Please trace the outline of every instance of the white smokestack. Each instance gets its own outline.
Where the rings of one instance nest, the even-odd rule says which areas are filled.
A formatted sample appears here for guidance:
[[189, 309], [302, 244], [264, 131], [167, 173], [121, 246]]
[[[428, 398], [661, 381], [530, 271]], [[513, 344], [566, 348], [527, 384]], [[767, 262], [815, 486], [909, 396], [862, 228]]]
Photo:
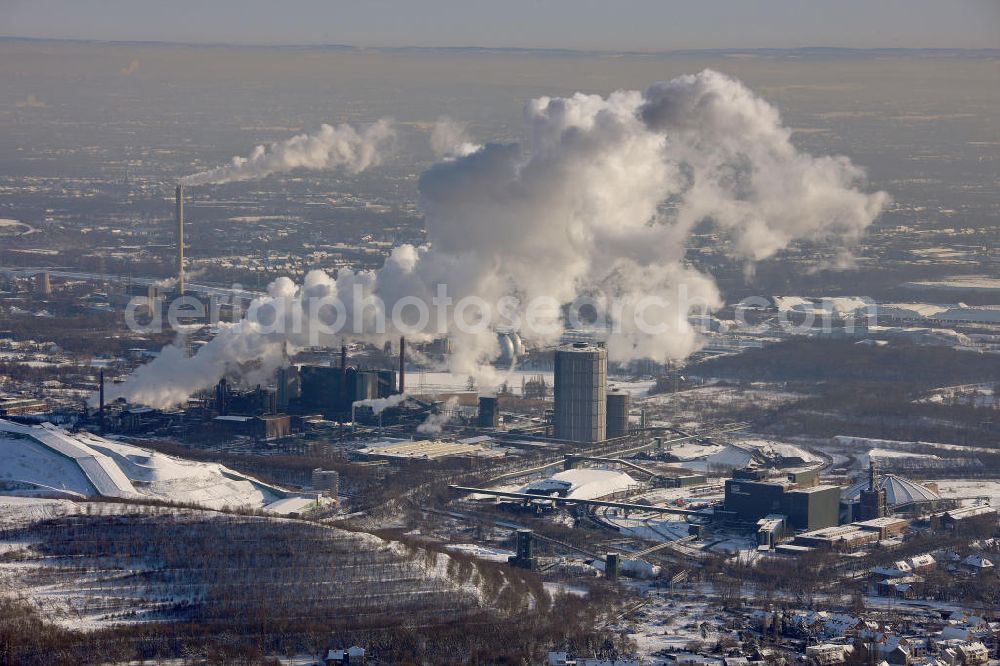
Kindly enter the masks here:
[[[311, 296], [330, 296], [343, 302], [349, 319], [356, 299], [376, 295], [385, 303], [387, 330], [374, 335], [376, 314], [366, 308], [362, 321], [347, 321], [345, 331], [363, 328], [360, 338], [379, 343], [404, 333], [413, 342], [434, 338], [442, 329], [452, 336], [451, 370], [476, 376], [483, 387], [495, 380], [486, 362], [500, 354], [494, 331], [464, 332], [438, 318], [436, 307], [429, 305], [431, 320], [422, 332], [394, 330], [389, 313], [396, 303], [417, 300], [428, 304], [442, 283], [456, 303], [469, 295], [493, 305], [514, 294], [520, 300], [508, 312], [525, 323], [525, 304], [545, 300], [555, 304], [554, 327], [544, 331], [521, 326], [521, 337], [531, 342], [553, 343], [562, 331], [557, 306], [582, 295], [594, 295], [596, 306], [615, 319], [607, 344], [610, 360], [682, 358], [698, 347], [697, 333], [688, 322], [689, 306], [676, 298], [679, 291], [710, 310], [721, 303], [713, 278], [683, 263], [686, 243], [696, 225], [710, 224], [728, 244], [733, 255], [750, 263], [767, 258], [799, 239], [827, 241], [840, 248], [851, 248], [890, 200], [884, 192], [866, 193], [860, 189], [865, 173], [844, 157], [813, 157], [796, 149], [776, 110], [734, 79], [709, 70], [637, 91], [618, 91], [606, 97], [578, 94], [565, 98], [539, 98], [528, 103], [525, 114], [532, 144], [489, 144], [431, 167], [418, 181], [429, 243], [425, 247], [399, 246], [378, 271], [341, 271], [335, 278], [314, 270], [299, 287], [285, 277], [274, 282], [263, 301], [289, 320], [301, 317], [305, 331], [293, 335], [272, 333], [249, 321], [227, 328], [189, 360], [170, 353], [141, 369], [124, 384], [112, 386], [112, 400], [120, 394], [156, 406], [172, 405], [253, 359], [258, 372], [273, 372], [280, 363], [282, 345], [339, 344], [339, 338], [314, 334], [322, 317], [307, 306]], [[651, 336], [636, 322], [635, 312], [646, 300], [668, 296], [657, 318], [666, 332]], [[273, 147], [247, 162], [288, 164], [288, 159], [266, 156], [285, 153]], [[248, 174], [243, 163], [225, 168]]]
[[233, 157], [230, 164], [182, 178], [182, 185], [218, 184], [231, 182], [261, 179], [275, 173], [287, 172], [297, 168], [314, 169], [343, 168], [352, 173], [358, 173], [380, 162], [383, 152], [395, 134], [389, 120], [382, 119], [359, 132], [346, 123], [335, 127], [324, 123], [318, 133], [297, 135], [286, 140], [272, 143], [268, 146], [258, 145], [248, 157]]

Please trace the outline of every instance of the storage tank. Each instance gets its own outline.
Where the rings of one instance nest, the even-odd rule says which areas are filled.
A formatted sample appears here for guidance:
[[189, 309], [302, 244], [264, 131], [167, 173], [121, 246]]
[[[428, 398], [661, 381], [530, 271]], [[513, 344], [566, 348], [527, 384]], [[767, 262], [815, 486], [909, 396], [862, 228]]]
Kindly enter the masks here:
[[554, 394], [555, 398], [554, 431], [555, 438], [579, 442], [597, 442], [606, 439], [607, 410], [606, 397], [607, 359], [606, 349], [587, 343], [580, 342], [557, 349], [554, 359]]
[[628, 435], [629, 422], [630, 394], [624, 391], [616, 390], [607, 392], [607, 418], [606, 435], [609, 439]]
[[498, 362], [503, 365], [510, 365], [516, 362], [516, 354], [514, 342], [509, 334], [501, 333], [497, 335], [500, 352]]
[[514, 353], [517, 358], [525, 356], [526, 352], [525, 347], [521, 338], [518, 333], [514, 332], [509, 335], [514, 348]]

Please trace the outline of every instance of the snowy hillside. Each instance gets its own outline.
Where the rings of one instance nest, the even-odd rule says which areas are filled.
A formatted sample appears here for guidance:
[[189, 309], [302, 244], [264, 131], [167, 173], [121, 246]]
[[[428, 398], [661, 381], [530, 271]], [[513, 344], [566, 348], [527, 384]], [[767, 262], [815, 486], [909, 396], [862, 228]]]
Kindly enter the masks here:
[[88, 433], [71, 433], [50, 424], [27, 426], [0, 419], [0, 494], [13, 495], [79, 498], [99, 496], [197, 503], [209, 508], [264, 507], [284, 497], [286, 492], [218, 464], [190, 461], [102, 438]]

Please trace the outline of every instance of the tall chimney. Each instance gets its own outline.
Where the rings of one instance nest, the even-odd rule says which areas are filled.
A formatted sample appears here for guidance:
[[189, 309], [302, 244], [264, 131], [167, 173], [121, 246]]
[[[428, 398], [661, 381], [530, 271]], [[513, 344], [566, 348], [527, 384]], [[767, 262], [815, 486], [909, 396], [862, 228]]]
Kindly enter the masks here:
[[399, 393], [401, 394], [405, 392], [405, 337], [401, 336], [399, 346]]
[[177, 227], [177, 260], [178, 264], [177, 269], [177, 285], [179, 294], [183, 296], [185, 289], [184, 264], [184, 191], [182, 184], [177, 184], [175, 192], [175, 215]]
[[47, 296], [51, 295], [52, 291], [51, 284], [50, 275], [48, 271], [44, 271], [38, 274], [37, 283], [37, 292], [42, 295]]
[[348, 396], [347, 379], [347, 348], [346, 344], [342, 344], [340, 352], [340, 395], [339, 400], [348, 406], [352, 405], [353, 396]]
[[101, 432], [104, 433], [105, 423], [105, 388], [104, 371], [102, 368], [99, 372], [99, 427]]

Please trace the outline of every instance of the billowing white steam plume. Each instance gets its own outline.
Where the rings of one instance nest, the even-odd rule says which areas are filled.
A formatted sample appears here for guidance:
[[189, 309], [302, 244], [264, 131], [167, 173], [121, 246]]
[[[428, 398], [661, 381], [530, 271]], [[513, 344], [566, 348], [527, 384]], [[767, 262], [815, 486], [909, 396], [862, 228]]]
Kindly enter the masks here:
[[379, 163], [386, 144], [392, 139], [394, 132], [390, 122], [383, 118], [359, 132], [346, 123], [335, 127], [324, 123], [316, 134], [301, 134], [268, 146], [258, 145], [248, 157], [234, 156], [229, 164], [183, 178], [181, 182], [186, 185], [215, 184], [260, 179], [275, 173], [290, 171], [297, 168], [316, 169], [343, 168], [353, 173], [358, 173]]
[[452, 396], [448, 400], [442, 410], [436, 413], [430, 413], [422, 423], [416, 429], [418, 433], [432, 435], [436, 435], [441, 433], [445, 425], [451, 420], [453, 412], [458, 406], [458, 397]]
[[383, 398], [367, 399], [353, 402], [352, 405], [355, 408], [363, 406], [370, 406], [374, 415], [377, 415], [386, 409], [404, 402], [407, 398], [406, 394], [396, 394]]
[[[157, 407], [172, 404], [253, 362], [255, 371], [273, 371], [280, 363], [282, 345], [339, 344], [339, 337], [313, 337], [324, 316], [307, 304], [311, 294], [334, 296], [344, 302], [350, 319], [356, 297], [379, 296], [387, 311], [404, 302], [430, 303], [438, 285], [445, 284], [454, 301], [474, 295], [492, 306], [508, 296], [517, 297], [502, 325], [526, 314], [526, 304], [545, 299], [558, 306], [582, 295], [591, 296], [598, 312], [610, 311], [617, 328], [609, 335], [608, 348], [612, 360], [681, 358], [697, 348], [697, 335], [687, 320], [691, 300], [711, 309], [721, 302], [713, 279], [683, 264], [685, 244], [696, 226], [711, 225], [728, 243], [734, 256], [752, 262], [766, 258], [799, 239], [831, 241], [844, 248], [856, 242], [889, 201], [887, 194], [862, 192], [864, 172], [844, 157], [813, 157], [795, 149], [776, 109], [735, 80], [710, 70], [637, 91], [618, 91], [606, 97], [594, 95], [534, 99], [525, 110], [531, 145], [488, 144], [463, 156], [459, 150], [423, 174], [419, 183], [429, 242], [425, 247], [398, 246], [380, 270], [371, 272], [310, 273], [300, 287], [283, 278], [272, 284], [263, 302], [278, 309], [282, 318], [302, 317], [304, 332], [279, 334], [247, 322], [227, 328], [190, 360], [169, 352], [111, 391]], [[460, 331], [431, 307], [431, 320], [419, 332], [394, 327], [389, 316], [385, 333], [373, 333], [377, 308], [365, 308], [361, 321], [350, 321], [347, 330], [362, 324], [363, 335], [350, 336], [377, 342], [403, 332], [416, 341], [449, 332], [453, 339], [452, 370], [483, 378], [482, 363], [499, 355], [498, 339], [492, 330]], [[665, 325], [662, 333], [650, 336], [633, 315], [653, 296], [670, 300], [649, 323]], [[520, 326], [523, 339], [551, 344], [561, 333], [561, 319], [553, 312], [550, 330]]]

